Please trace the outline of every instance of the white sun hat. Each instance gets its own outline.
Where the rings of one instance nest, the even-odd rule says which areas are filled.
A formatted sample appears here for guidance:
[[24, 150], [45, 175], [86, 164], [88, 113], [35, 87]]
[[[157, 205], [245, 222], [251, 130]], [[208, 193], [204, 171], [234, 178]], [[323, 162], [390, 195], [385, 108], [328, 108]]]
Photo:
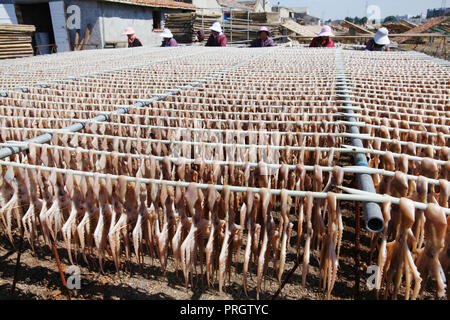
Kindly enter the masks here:
[[209, 29], [213, 31], [215, 31], [221, 33], [222, 31], [222, 30], [221, 26], [219, 22], [215, 22]]
[[171, 33], [170, 29], [164, 29], [162, 33], [160, 35], [161, 37], [166, 38], [173, 38], [173, 34]]
[[374, 38], [375, 43], [379, 45], [386, 45], [390, 44], [390, 41], [388, 36], [389, 32], [388, 29], [383, 27], [384, 28], [380, 28], [375, 35]]
[[321, 31], [317, 36], [319, 37], [326, 36], [330, 37], [334, 37], [334, 35], [332, 31], [331, 27], [326, 25], [326, 26], [323, 27]]
[[262, 32], [266, 32], [267, 36], [271, 37], [269, 36], [271, 36], [271, 32], [269, 31], [267, 27], [263, 26], [258, 30], [257, 34], [260, 34]]
[[129, 27], [128, 26], [123, 34], [124, 35], [130, 35], [135, 34], [135, 32], [133, 28]]

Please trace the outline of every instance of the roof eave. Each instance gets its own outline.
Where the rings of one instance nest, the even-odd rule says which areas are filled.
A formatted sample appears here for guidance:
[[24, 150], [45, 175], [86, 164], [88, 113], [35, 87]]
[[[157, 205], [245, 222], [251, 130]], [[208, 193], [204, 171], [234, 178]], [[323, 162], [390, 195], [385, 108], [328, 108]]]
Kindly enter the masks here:
[[124, 4], [134, 6], [140, 6], [156, 8], [176, 9], [188, 10], [195, 11], [196, 9], [195, 5], [184, 7], [186, 6], [175, 6], [163, 5], [155, 4], [139, 3], [135, 3], [123, 0], [100, 0], [104, 2], [117, 3]]

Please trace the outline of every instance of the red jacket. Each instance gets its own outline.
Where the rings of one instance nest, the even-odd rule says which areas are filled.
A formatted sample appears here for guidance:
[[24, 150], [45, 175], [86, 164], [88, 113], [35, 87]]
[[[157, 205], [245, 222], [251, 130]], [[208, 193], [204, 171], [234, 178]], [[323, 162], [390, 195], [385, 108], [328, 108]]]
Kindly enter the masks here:
[[216, 38], [211, 34], [205, 46], [220, 46], [225, 47], [227, 43], [227, 39], [225, 35], [225, 34], [222, 33], [221, 35]]
[[310, 47], [334, 47], [334, 42], [330, 39], [326, 42], [320, 37], [315, 37], [312, 41], [310, 45]]

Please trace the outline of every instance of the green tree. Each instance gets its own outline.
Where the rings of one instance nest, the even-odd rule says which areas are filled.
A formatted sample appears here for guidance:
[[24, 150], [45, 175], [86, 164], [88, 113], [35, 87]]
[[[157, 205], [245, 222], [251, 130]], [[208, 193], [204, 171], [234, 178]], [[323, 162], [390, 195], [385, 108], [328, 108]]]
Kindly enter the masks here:
[[346, 17], [345, 20], [350, 22], [353, 23], [354, 23], [354, 19], [350, 17]]
[[389, 16], [385, 18], [384, 21], [385, 23], [390, 22], [394, 22], [398, 21], [396, 17], [394, 16]]

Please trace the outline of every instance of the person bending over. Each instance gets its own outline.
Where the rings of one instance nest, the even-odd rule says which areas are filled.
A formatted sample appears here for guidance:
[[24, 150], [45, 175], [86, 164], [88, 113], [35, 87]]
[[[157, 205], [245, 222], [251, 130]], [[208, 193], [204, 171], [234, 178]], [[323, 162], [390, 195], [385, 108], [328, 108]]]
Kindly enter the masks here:
[[222, 30], [221, 26], [219, 22], [215, 22], [209, 29], [211, 30], [211, 34], [205, 46], [218, 46], [225, 47], [227, 43], [227, 39], [225, 35], [222, 31]]
[[312, 41], [309, 47], [333, 47], [335, 46], [333, 40], [330, 38], [335, 36], [333, 34], [330, 26], [324, 26], [321, 31]]
[[270, 38], [271, 34], [267, 27], [261, 27], [257, 33], [257, 39], [254, 39], [251, 43], [250, 47], [270, 47], [274, 46], [274, 41]]

